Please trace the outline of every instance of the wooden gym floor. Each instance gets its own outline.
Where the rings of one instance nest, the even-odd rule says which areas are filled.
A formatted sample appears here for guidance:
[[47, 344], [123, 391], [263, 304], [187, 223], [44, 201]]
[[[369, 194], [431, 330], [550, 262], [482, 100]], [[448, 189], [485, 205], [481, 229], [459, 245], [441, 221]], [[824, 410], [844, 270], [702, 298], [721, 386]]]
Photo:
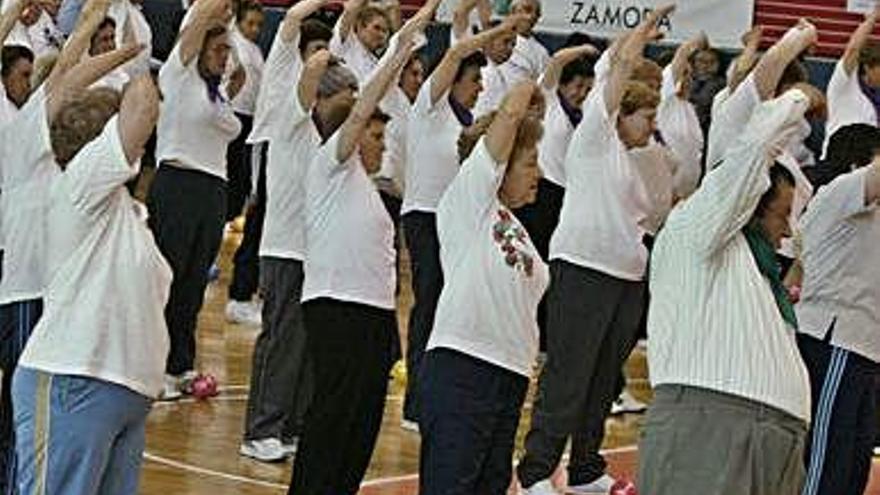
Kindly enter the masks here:
[[[147, 495], [273, 495], [286, 493], [292, 463], [264, 464], [242, 457], [238, 453], [247, 399], [252, 347], [260, 329], [226, 323], [224, 315], [233, 252], [240, 239], [239, 234], [229, 234], [224, 241], [220, 259], [221, 277], [209, 286], [198, 332], [198, 367], [200, 371], [214, 374], [219, 380], [222, 394], [208, 401], [185, 399], [175, 403], [156, 403], [148, 419], [147, 442], [140, 494]], [[391, 379], [382, 432], [362, 489], [362, 495], [416, 495], [417, 484], [419, 435], [401, 429], [402, 384], [399, 379]], [[608, 420], [605, 447], [613, 475], [634, 477], [640, 415], [630, 415]], [[630, 390], [641, 400], [650, 400], [644, 355], [637, 350], [627, 366]], [[408, 271], [403, 269], [399, 309], [400, 328], [404, 333], [411, 300]], [[529, 421], [531, 398], [525, 406], [518, 442], [520, 446]], [[876, 469], [868, 495], [880, 495], [880, 469]]]

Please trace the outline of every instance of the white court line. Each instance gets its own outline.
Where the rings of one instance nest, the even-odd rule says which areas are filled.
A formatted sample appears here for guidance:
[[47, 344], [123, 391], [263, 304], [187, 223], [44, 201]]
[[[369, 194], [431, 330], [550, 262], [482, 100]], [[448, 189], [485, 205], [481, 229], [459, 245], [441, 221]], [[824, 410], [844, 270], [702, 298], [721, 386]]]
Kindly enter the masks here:
[[[184, 471], [202, 475], [214, 477], [244, 484], [249, 484], [279, 490], [287, 490], [289, 486], [263, 480], [223, 472], [200, 467], [187, 463], [173, 460], [146, 452], [142, 455], [146, 460]], [[373, 479], [365, 481], [361, 484], [362, 488], [380, 487], [385, 485], [414, 480], [418, 479], [418, 473], [413, 474]], [[604, 455], [611, 455], [632, 452], [637, 450], [637, 446], [633, 445], [599, 451]], [[568, 459], [566, 454], [562, 459]]]

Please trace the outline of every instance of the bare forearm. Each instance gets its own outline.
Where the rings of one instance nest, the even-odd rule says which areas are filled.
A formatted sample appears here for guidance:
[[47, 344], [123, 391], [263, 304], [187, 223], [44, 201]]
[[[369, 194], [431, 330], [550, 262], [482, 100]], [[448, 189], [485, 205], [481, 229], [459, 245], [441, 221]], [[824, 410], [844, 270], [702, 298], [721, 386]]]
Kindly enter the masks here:
[[24, 10], [25, 6], [25, 0], [15, 0], [12, 6], [0, 18], [0, 47], [4, 43]]
[[876, 24], [878, 12], [876, 10], [865, 17], [865, 19], [856, 29], [851, 36], [845, 49], [842, 59], [847, 73], [852, 74], [858, 69], [859, 57], [860, 52], [868, 40]]
[[503, 102], [501, 108], [487, 131], [486, 144], [490, 154], [499, 163], [506, 164], [511, 156], [519, 127], [529, 108], [530, 102], [536, 89], [534, 83], [523, 83], [511, 90]]
[[816, 33], [816, 28], [810, 24], [801, 23], [793, 28], [760, 59], [754, 69], [754, 78], [760, 97], [764, 100], [768, 100], [776, 96], [776, 89], [783, 73], [790, 63], [794, 60], [815, 41]]
[[284, 42], [288, 43], [292, 42], [299, 33], [299, 29], [301, 24], [304, 19], [324, 6], [328, 0], [302, 0], [289, 9], [282, 24], [282, 32], [281, 37]]

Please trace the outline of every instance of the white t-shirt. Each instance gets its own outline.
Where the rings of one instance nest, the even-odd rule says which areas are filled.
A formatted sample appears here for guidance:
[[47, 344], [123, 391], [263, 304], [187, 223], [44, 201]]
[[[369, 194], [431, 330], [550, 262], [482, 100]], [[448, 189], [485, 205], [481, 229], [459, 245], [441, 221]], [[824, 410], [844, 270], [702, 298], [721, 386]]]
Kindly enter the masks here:
[[361, 84], [365, 84], [369, 77], [379, 64], [379, 58], [376, 54], [369, 51], [358, 38], [353, 28], [344, 40], [342, 38], [340, 22], [334, 28], [333, 35], [329, 44], [329, 51], [335, 56], [341, 58], [345, 61], [345, 66], [350, 69]]
[[539, 146], [539, 162], [545, 179], [564, 188], [566, 183], [564, 162], [575, 128], [565, 111], [558, 93], [555, 89], [551, 91], [544, 90], [544, 96], [547, 103], [547, 109], [544, 121], [544, 134]]
[[608, 115], [605, 100], [606, 77], [600, 77], [585, 103], [583, 120], [575, 131], [565, 159], [566, 190], [558, 226], [553, 235], [550, 246], [550, 260], [560, 259], [576, 265], [600, 271], [621, 279], [639, 281], [644, 278], [648, 252], [642, 242], [645, 231], [640, 225], [650, 207], [648, 196], [623, 144], [618, 136], [616, 127], [617, 115]]
[[[5, 41], [3, 45], [15, 45], [24, 46], [30, 49], [37, 58], [59, 52], [64, 42], [64, 35], [57, 27], [52, 19], [46, 12], [42, 12], [36, 22], [32, 25], [28, 27], [24, 26], [21, 22], [17, 22]], [[12, 2], [3, 2], [4, 6], [0, 11], [5, 12], [12, 4]]]
[[390, 89], [381, 103], [382, 110], [392, 118], [386, 126], [385, 141], [386, 147], [381, 168], [376, 176], [382, 179], [390, 180], [399, 191], [403, 191], [405, 187], [406, 159], [407, 149], [407, 130], [413, 109], [413, 105], [400, 87], [396, 86]]
[[413, 211], [434, 212], [443, 194], [459, 170], [457, 142], [463, 128], [452, 109], [448, 92], [441, 96], [435, 105], [431, 102], [431, 88], [434, 78], [430, 78], [422, 87], [415, 103], [407, 132], [410, 137], [407, 147], [406, 180], [406, 188], [402, 209], [403, 214]]
[[827, 95], [828, 115], [826, 125], [825, 142], [823, 146], [823, 153], [831, 136], [839, 129], [850, 124], [862, 123], [876, 126], [880, 123], [876, 110], [866, 95], [862, 91], [859, 80], [859, 71], [855, 70], [852, 74], [848, 74], [844, 66], [843, 60], [838, 60], [826, 90]]
[[307, 173], [307, 227], [306, 231], [307, 255], [304, 266], [303, 302], [323, 297], [391, 310], [395, 310], [396, 268], [396, 255], [394, 245], [394, 225], [374, 184], [363, 168], [357, 150], [346, 162], [340, 163], [336, 157], [339, 139], [338, 132], [318, 152]]
[[164, 370], [169, 344], [164, 312], [172, 277], [171, 269], [160, 253], [146, 224], [146, 209], [132, 198], [123, 184], [137, 174], [137, 169], [128, 164], [119, 135], [118, 121], [115, 117], [107, 123], [102, 134], [84, 147], [53, 182], [48, 217], [49, 232], [48, 271], [50, 275], [44, 312], [22, 356], [20, 365], [55, 374], [86, 376], [121, 385], [148, 397], [157, 397], [162, 388]]
[[527, 377], [531, 376], [533, 365], [538, 352], [537, 306], [549, 283], [549, 270], [532, 243], [525, 229], [511, 212], [498, 200], [497, 193], [505, 174], [505, 167], [498, 166], [482, 139], [442, 198], [437, 211], [437, 227], [440, 244], [440, 257], [446, 281], [440, 296], [432, 332], [427, 349], [446, 348], [458, 351]]
[[[7, 98], [4, 85], [0, 82], [0, 130], [18, 114], [18, 108], [12, 101]], [[2, 251], [4, 247], [2, 236], [2, 224], [0, 224], [0, 251]], [[2, 168], [4, 160], [0, 157], [0, 168]], [[2, 222], [2, 214], [0, 214], [0, 222]], [[2, 200], [0, 200], [0, 204], [2, 204]]]
[[5, 249], [3, 264], [3, 275], [0, 279], [0, 304], [42, 298], [46, 283], [45, 269], [47, 244], [45, 219], [48, 206], [48, 193], [51, 182], [59, 173], [51, 146], [45, 96], [41, 87], [35, 92], [13, 121], [0, 131], [0, 155], [2, 162], [0, 169], [0, 213]]
[[303, 107], [298, 97], [298, 87], [303, 68], [298, 47], [298, 38], [286, 44], [278, 34], [269, 56], [262, 89], [267, 99], [261, 108], [273, 110], [260, 115], [269, 143], [266, 171], [266, 213], [259, 252], [260, 256], [269, 256], [289, 259], [304, 260], [306, 251], [306, 192], [305, 185], [307, 169], [320, 144], [320, 136], [310, 117], [309, 110]]
[[478, 99], [473, 112], [475, 119], [494, 111], [498, 110], [504, 98], [512, 87], [512, 82], [515, 78], [513, 74], [514, 70], [509, 61], [499, 65], [490, 61], [487, 65], [481, 69], [481, 75], [483, 90], [479, 95]]
[[511, 67], [509, 84], [513, 85], [528, 80], [536, 81], [545, 72], [550, 60], [550, 56], [548, 50], [533, 36], [527, 38], [518, 34], [513, 53], [508, 63]]
[[680, 198], [687, 197], [695, 190], [698, 185], [701, 173], [701, 167], [704, 139], [700, 123], [693, 104], [685, 98], [678, 97], [672, 67], [666, 67], [663, 72], [663, 80], [661, 88], [661, 102], [658, 108], [657, 117], [657, 126], [666, 144], [676, 157], [678, 164], [674, 179], [674, 194]]
[[241, 126], [230, 105], [222, 84], [219, 88], [220, 96], [213, 103], [209, 97], [207, 84], [197, 71], [197, 58], [193, 58], [187, 67], [183, 65], [180, 56], [180, 46], [178, 43], [159, 72], [159, 84], [163, 97], [157, 131], [157, 156], [160, 161], [175, 161], [177, 166], [203, 172], [226, 180], [226, 152], [228, 143], [235, 139], [240, 132]]
[[255, 112], [258, 94], [264, 68], [264, 60], [262, 52], [257, 44], [246, 38], [237, 27], [231, 33], [230, 38], [235, 47], [239, 62], [246, 72], [246, 80], [241, 89], [232, 101], [232, 106], [236, 113], [253, 116]]

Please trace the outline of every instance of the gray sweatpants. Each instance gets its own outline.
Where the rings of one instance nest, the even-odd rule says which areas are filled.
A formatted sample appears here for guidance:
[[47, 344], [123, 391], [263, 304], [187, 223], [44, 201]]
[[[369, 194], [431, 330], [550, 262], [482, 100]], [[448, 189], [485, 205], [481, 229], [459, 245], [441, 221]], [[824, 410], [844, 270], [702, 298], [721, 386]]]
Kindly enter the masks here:
[[639, 447], [638, 494], [643, 495], [795, 495], [801, 492], [805, 475], [804, 452], [807, 427], [805, 422], [783, 411], [748, 399], [700, 388], [677, 385], [662, 385], [657, 387], [654, 399], [642, 428], [642, 436]]
[[525, 488], [551, 476], [560, 462], [568, 439], [573, 438], [568, 472], [570, 485], [587, 484], [603, 475], [606, 465], [599, 451], [604, 435], [604, 423], [617, 392], [616, 385], [621, 368], [634, 346], [644, 305], [645, 282], [622, 280], [604, 273], [555, 259], [551, 264], [551, 285], [548, 293], [547, 360], [539, 380], [531, 427], [525, 441], [526, 452], [517, 469], [519, 478]]
[[268, 257], [261, 257], [260, 264], [261, 292], [264, 299], [262, 314], [263, 328], [256, 341], [253, 355], [251, 381], [245, 425], [244, 440], [257, 440], [269, 438], [278, 438], [288, 442], [301, 434], [304, 417], [312, 395], [312, 382], [311, 371], [306, 354], [306, 334], [300, 300], [303, 281], [303, 263], [297, 260]]

